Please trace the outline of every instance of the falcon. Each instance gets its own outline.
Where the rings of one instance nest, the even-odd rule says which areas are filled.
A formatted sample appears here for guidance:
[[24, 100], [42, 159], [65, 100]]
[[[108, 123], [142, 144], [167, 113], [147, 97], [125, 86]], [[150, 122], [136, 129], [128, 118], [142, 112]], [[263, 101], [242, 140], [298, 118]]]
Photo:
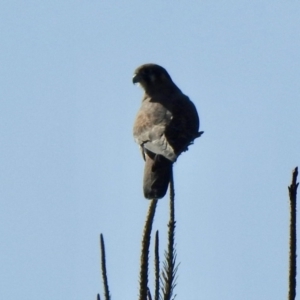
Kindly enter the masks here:
[[166, 194], [171, 177], [173, 164], [181, 153], [188, 150], [190, 144], [203, 133], [199, 131], [199, 119], [197, 111], [193, 103], [181, 91], [175, 84], [166, 70], [161, 66], [154, 64], [144, 64], [136, 69], [132, 80], [134, 84], [138, 82], [144, 91], [144, 94], [140, 108], [135, 119], [133, 130], [134, 139], [140, 146], [145, 163], [143, 184], [144, 196], [148, 199], [160, 199]]

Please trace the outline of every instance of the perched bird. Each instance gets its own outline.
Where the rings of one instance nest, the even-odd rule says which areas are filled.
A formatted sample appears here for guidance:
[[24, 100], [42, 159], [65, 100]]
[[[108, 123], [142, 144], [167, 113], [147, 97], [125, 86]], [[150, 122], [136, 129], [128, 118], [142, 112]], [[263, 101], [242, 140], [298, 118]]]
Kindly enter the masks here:
[[139, 83], [145, 92], [142, 101], [142, 103], [135, 120], [133, 130], [134, 139], [140, 145], [145, 164], [143, 185], [144, 195], [146, 199], [158, 199], [163, 197], [166, 193], [170, 179], [173, 164], [181, 153], [188, 150], [188, 146], [193, 143], [194, 139], [199, 137], [202, 132], [199, 132], [199, 118], [194, 104], [181, 91], [175, 84], [166, 70], [161, 66], [154, 64], [144, 64], [136, 69], [133, 78], [133, 83]]

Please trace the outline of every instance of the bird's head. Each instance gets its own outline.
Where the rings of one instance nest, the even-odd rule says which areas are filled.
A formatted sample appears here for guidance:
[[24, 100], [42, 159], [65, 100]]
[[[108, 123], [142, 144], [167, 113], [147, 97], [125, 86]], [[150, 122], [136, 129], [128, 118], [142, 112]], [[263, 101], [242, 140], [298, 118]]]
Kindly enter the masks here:
[[170, 76], [166, 70], [162, 67], [158, 65], [154, 64], [144, 64], [136, 69], [134, 73], [134, 75], [132, 79], [133, 83], [139, 83], [147, 93], [148, 92], [154, 91], [161, 88], [162, 87], [166, 88], [165, 87], [169, 85], [174, 85]]

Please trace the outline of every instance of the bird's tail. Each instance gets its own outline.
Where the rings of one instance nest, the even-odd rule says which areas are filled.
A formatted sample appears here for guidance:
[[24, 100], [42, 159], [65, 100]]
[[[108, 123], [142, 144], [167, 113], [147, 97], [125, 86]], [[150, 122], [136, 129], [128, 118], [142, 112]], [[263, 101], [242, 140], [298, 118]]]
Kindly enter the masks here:
[[158, 199], [164, 197], [167, 191], [170, 180], [172, 169], [172, 162], [163, 156], [154, 154], [148, 151], [145, 154], [145, 160], [144, 179], [143, 186], [145, 198], [150, 199]]

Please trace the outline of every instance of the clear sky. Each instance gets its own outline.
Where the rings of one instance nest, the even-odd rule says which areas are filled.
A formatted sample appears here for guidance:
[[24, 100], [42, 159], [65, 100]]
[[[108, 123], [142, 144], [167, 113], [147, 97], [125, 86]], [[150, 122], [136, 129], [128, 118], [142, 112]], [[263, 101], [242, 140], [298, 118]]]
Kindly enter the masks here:
[[[103, 233], [106, 241], [108, 276], [113, 299], [137, 299], [141, 233], [149, 202], [143, 198], [142, 189], [143, 160], [132, 136], [132, 125], [142, 97], [142, 90], [131, 82], [134, 69], [144, 63], [153, 62], [165, 67], [181, 90], [190, 97], [198, 109], [204, 134], [175, 164], [177, 234], [176, 238], [179, 267], [176, 299], [245, 300], [286, 299], [288, 287], [288, 234], [289, 208], [287, 187], [291, 180], [291, 172], [300, 162], [300, 2], [294, 0], [140, 1], [65, 0], [39, 1], [3, 0], [0, 4], [0, 229], [0, 299], [93, 300], [102, 289], [99, 265], [99, 233]], [[164, 198], [159, 203], [153, 230], [160, 229], [162, 256], [165, 245], [168, 199]]]

